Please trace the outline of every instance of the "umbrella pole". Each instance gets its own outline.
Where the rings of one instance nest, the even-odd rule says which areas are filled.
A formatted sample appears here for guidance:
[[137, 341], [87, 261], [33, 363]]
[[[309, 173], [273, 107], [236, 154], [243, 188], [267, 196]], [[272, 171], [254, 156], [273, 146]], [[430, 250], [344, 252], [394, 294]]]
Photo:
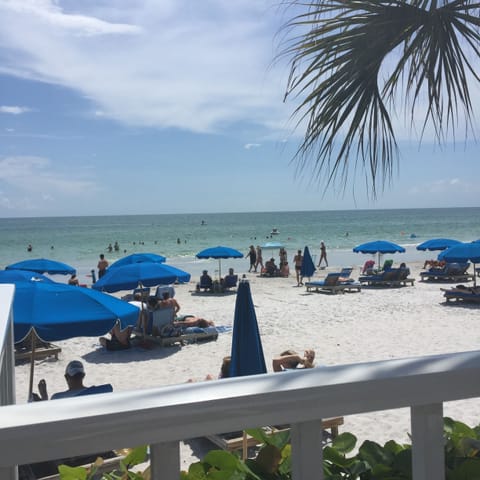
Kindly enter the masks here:
[[31, 401], [32, 399], [33, 391], [33, 387], [34, 365], [35, 355], [36, 337], [36, 333], [35, 335], [33, 328], [30, 332], [31, 348], [31, 353], [30, 372], [29, 385], [28, 400]]
[[219, 282], [221, 282], [221, 260], [219, 257]]

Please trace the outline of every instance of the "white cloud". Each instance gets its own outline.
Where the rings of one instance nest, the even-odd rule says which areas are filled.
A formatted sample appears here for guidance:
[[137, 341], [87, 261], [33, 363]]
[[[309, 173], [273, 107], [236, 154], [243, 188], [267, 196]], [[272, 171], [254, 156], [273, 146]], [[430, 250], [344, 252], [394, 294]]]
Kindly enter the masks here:
[[261, 147], [261, 144], [257, 143], [247, 143], [249, 144], [245, 144], [244, 148], [248, 150], [250, 149], [257, 148]]
[[18, 115], [31, 111], [31, 109], [26, 107], [16, 106], [0, 106], [0, 113], [5, 113], [9, 114]]
[[59, 172], [49, 159], [40, 157], [26, 156], [12, 157], [0, 157], [0, 180], [4, 186], [4, 196], [6, 193], [7, 187], [11, 189], [17, 199], [25, 195], [32, 197], [37, 197], [47, 201], [58, 200], [62, 198], [66, 198], [70, 199], [79, 197], [87, 192], [93, 192], [99, 190], [95, 182], [88, 176], [82, 177], [82, 172], [75, 172], [75, 177], [71, 177], [66, 173]]
[[220, 131], [240, 122], [259, 125], [268, 131], [284, 128], [291, 110], [281, 102], [288, 71], [280, 65], [270, 65], [275, 55], [274, 36], [282, 21], [276, 0], [244, 0], [240, 3], [221, 0], [212, 0], [207, 3], [182, 0], [145, 0], [130, 8], [121, 0], [112, 1], [102, 7], [95, 8], [93, 1], [80, 13], [83, 3], [76, 3], [76, 14], [66, 12], [61, 1], [11, 0], [0, 4], [0, 72], [68, 87], [91, 99], [94, 104], [91, 115], [110, 118], [130, 125], [180, 129], [198, 132]]
[[423, 184], [410, 187], [409, 192], [410, 194], [419, 195], [437, 195], [447, 197], [450, 195], [455, 196], [468, 194], [475, 192], [475, 185], [467, 181], [457, 178], [452, 178], [450, 179], [439, 179], [430, 181]]

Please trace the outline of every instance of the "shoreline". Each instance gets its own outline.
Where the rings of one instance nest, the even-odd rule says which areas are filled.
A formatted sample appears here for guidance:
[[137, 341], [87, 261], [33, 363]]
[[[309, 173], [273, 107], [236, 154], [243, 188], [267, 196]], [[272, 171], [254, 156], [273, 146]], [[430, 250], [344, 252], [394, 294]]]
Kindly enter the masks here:
[[[477, 333], [478, 309], [445, 304], [440, 288], [454, 285], [448, 284], [419, 282], [419, 274], [424, 262], [408, 263], [416, 285], [400, 288], [364, 289], [359, 293], [334, 294], [308, 293], [304, 287], [297, 287], [294, 275], [287, 278], [265, 278], [252, 273], [245, 273], [250, 282], [268, 373], [272, 372], [271, 359], [287, 348], [301, 352], [308, 348], [316, 350], [316, 367], [347, 364], [474, 350], [478, 349], [480, 337]], [[40, 379], [46, 378], [50, 394], [65, 389], [63, 374], [66, 364], [72, 359], [80, 359], [85, 364], [87, 385], [111, 382], [115, 391], [138, 389], [188, 382], [188, 380], [203, 381], [207, 373], [217, 377], [223, 357], [230, 354], [232, 332], [220, 333], [217, 341], [186, 345], [182, 347], [155, 347], [151, 349], [134, 348], [118, 352], [108, 352], [99, 346], [98, 338], [80, 337], [55, 343], [62, 348], [58, 361], [52, 360], [37, 361], [35, 365], [34, 391]], [[347, 416], [340, 432], [352, 432], [358, 439], [357, 448], [366, 438], [382, 443], [392, 439], [400, 443], [408, 441], [409, 423], [409, 409]], [[191, 295], [198, 277], [192, 276], [191, 283], [175, 286], [176, 298], [181, 307], [180, 314], [195, 314], [214, 321], [219, 326], [232, 326], [236, 295]], [[444, 414], [465, 422], [471, 426], [476, 426], [480, 417], [480, 398], [445, 404]], [[30, 364], [16, 366], [16, 391], [18, 404], [26, 402]], [[198, 447], [192, 449], [188, 442], [182, 445], [182, 468], [198, 458]], [[314, 278], [319, 279], [337, 268], [332, 267], [316, 272]], [[207, 442], [207, 451], [216, 447]], [[358, 268], [351, 275], [358, 279]], [[366, 254], [357, 256], [366, 261]], [[394, 255], [396, 265], [398, 255]]]

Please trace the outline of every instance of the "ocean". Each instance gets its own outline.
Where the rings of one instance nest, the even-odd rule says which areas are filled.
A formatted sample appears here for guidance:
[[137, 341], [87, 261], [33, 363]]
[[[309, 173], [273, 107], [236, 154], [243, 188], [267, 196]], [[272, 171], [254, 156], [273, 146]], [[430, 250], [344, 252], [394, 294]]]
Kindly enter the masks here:
[[[96, 267], [100, 253], [104, 253], [110, 263], [130, 253], [151, 252], [167, 256], [167, 263], [187, 271], [195, 278], [205, 268], [213, 275], [219, 270], [218, 260], [197, 260], [194, 255], [204, 248], [221, 245], [235, 248], [246, 254], [250, 245], [261, 245], [273, 241], [282, 243], [287, 250], [290, 263], [296, 251], [308, 245], [314, 261], [318, 260], [320, 241], [326, 242], [329, 266], [361, 266], [370, 256], [351, 252], [356, 245], [373, 240], [388, 240], [406, 247], [406, 253], [387, 256], [397, 262], [407, 262], [435, 258], [438, 252], [420, 252], [415, 249], [416, 245], [430, 238], [442, 237], [470, 241], [480, 238], [480, 208], [362, 210], [240, 213], [102, 216], [28, 218], [0, 218], [0, 267], [29, 258], [52, 258], [76, 267], [81, 283], [91, 283], [90, 271]], [[239, 274], [248, 271], [248, 259], [222, 260], [222, 273], [232, 266]], [[278, 262], [278, 250], [264, 250], [263, 258], [274, 256]], [[120, 251], [108, 252], [108, 244], [119, 243]], [[28, 244], [32, 244], [32, 252], [27, 251]], [[278, 233], [272, 235], [274, 228]]]

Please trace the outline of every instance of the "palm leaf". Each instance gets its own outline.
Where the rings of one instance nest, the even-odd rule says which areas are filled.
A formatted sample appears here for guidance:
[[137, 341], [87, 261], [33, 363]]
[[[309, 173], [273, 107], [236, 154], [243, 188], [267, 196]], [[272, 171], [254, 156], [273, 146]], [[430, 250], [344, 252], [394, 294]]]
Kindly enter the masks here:
[[[454, 131], [461, 114], [471, 127], [472, 105], [468, 86], [470, 81], [480, 81], [474, 66], [480, 55], [479, 15], [480, 3], [471, 1], [401, 0], [360, 1], [356, 0], [319, 0], [310, 2], [293, 1], [289, 3], [306, 10], [292, 19], [285, 27], [290, 32], [301, 31], [288, 39], [281, 54], [289, 58], [291, 66], [284, 100], [292, 97], [300, 101], [292, 116], [297, 119], [296, 128], [305, 128], [304, 138], [295, 157], [300, 172], [312, 163], [315, 179], [326, 182], [326, 187], [338, 180], [345, 189], [351, 163], [362, 166], [374, 197], [378, 186], [391, 178], [398, 151], [392, 120], [399, 98], [408, 111], [413, 124], [423, 96], [428, 100], [422, 127], [422, 135], [429, 123], [433, 125], [437, 140]], [[387, 61], [396, 60], [389, 74], [386, 70]], [[469, 47], [470, 59], [465, 52], [465, 46]]]

